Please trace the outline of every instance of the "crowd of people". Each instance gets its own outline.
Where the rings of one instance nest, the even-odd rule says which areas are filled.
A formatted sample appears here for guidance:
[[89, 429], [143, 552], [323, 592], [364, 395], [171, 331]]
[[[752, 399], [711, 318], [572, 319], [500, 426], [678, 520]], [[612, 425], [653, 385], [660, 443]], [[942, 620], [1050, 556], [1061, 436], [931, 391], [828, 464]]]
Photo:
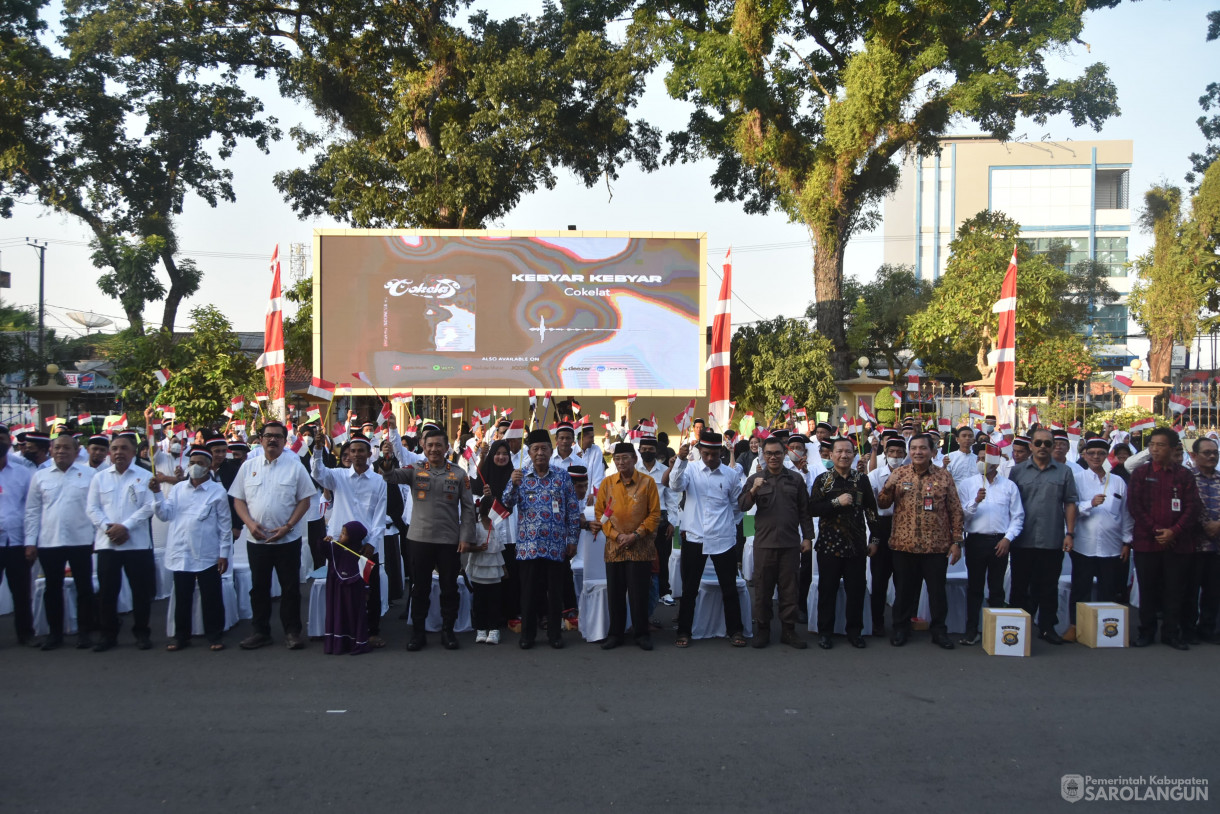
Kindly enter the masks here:
[[[364, 653], [386, 646], [380, 629], [392, 601], [403, 600], [411, 627], [407, 651], [426, 648], [434, 579], [439, 587], [440, 646], [458, 650], [459, 580], [469, 588], [476, 644], [497, 645], [509, 630], [523, 650], [534, 647], [541, 627], [551, 648], [564, 647], [564, 631], [580, 627], [572, 565], [602, 535], [610, 628], [600, 647], [654, 647], [656, 605], [678, 605], [674, 645], [691, 647], [697, 592], [709, 558], [721, 589], [726, 637], [734, 648], [749, 644], [735, 580], [750, 559], [754, 648], [768, 647], [777, 605], [781, 643], [801, 649], [816, 561], [815, 624], [819, 648], [834, 648], [839, 590], [843, 585], [846, 643], [863, 649], [867, 633], [901, 647], [910, 640], [921, 592], [927, 589], [931, 643], [954, 649], [947, 627], [946, 570], [964, 556], [967, 575], [966, 630], [956, 644], [979, 645], [982, 605], [1026, 609], [1041, 639], [1055, 646], [1073, 639], [1077, 601], [1127, 601], [1133, 569], [1140, 589], [1136, 647], [1159, 641], [1181, 651], [1201, 642], [1220, 643], [1220, 481], [1215, 434], [1191, 440], [1188, 450], [1173, 429], [1155, 429], [1138, 455], [1126, 432], [1088, 433], [1079, 444], [1065, 432], [1036, 424], [1015, 438], [996, 431], [994, 418], [941, 435], [908, 418], [900, 427], [844, 436], [824, 422], [805, 435], [791, 422], [744, 439], [710, 430], [697, 420], [675, 450], [666, 434], [641, 432], [599, 447], [591, 422], [559, 421], [548, 429], [502, 419], [485, 433], [451, 439], [437, 422], [414, 423], [401, 435], [393, 417], [352, 427], [341, 440], [310, 423], [296, 432], [280, 421], [266, 421], [252, 440], [205, 428], [186, 441], [157, 433], [150, 408], [144, 440], [134, 430], [87, 437], [26, 432], [14, 441], [0, 424], [0, 569], [13, 598], [17, 642], [52, 651], [65, 645], [65, 577], [74, 579], [78, 648], [105, 652], [119, 644], [122, 578], [130, 587], [131, 631], [140, 650], [153, 647], [150, 617], [156, 582], [154, 537], [162, 538], [176, 596], [174, 632], [165, 649], [179, 651], [200, 634], [212, 650], [225, 649], [222, 580], [239, 548], [248, 555], [252, 631], [239, 645], [248, 651], [272, 644], [273, 583], [279, 583], [279, 622], [288, 649], [303, 649], [301, 566], [326, 570], [324, 652]], [[1059, 635], [1058, 586], [1065, 554], [1071, 558], [1070, 626]], [[31, 589], [37, 563], [48, 635], [35, 640]], [[744, 515], [753, 514], [752, 558], [745, 557]], [[194, 592], [199, 591], [203, 630], [192, 630]], [[669, 585], [671, 556], [686, 591]], [[884, 624], [890, 580], [895, 591], [889, 625]], [[864, 628], [871, 572], [871, 629]]]

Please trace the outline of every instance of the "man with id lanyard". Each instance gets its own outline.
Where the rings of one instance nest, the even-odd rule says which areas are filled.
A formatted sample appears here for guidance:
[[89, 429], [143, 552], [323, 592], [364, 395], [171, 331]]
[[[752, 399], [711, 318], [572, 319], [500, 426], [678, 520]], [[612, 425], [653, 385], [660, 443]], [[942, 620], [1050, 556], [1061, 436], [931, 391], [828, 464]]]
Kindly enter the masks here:
[[1131, 472], [1129, 487], [1129, 507], [1133, 520], [1132, 538], [1140, 595], [1138, 635], [1131, 645], [1138, 647], [1148, 646], [1155, 641], [1158, 610], [1162, 615], [1161, 642], [1179, 650], [1190, 648], [1183, 638], [1180, 624], [1187, 579], [1187, 570], [1195, 541], [1193, 537], [1202, 509], [1194, 476], [1187, 469], [1173, 462], [1174, 450], [1180, 443], [1176, 432], [1159, 426], [1152, 431], [1148, 443], [1150, 460]]

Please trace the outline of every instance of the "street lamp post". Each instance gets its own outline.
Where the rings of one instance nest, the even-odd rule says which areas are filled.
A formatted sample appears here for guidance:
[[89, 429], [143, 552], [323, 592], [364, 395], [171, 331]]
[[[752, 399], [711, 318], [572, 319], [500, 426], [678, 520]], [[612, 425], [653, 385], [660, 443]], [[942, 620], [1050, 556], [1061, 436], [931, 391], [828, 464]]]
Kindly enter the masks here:
[[32, 240], [26, 237], [27, 245], [35, 249], [39, 255], [39, 296], [38, 319], [38, 349], [39, 361], [43, 360], [44, 345], [45, 297], [45, 253], [48, 245], [46, 241]]

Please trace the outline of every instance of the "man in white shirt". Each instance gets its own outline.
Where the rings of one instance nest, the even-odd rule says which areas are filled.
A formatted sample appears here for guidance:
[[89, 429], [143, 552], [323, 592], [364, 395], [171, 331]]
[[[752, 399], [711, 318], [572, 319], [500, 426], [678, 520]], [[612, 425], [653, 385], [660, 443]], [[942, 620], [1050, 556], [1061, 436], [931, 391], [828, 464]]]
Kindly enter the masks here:
[[580, 455], [587, 470], [591, 489], [598, 488], [605, 476], [606, 469], [603, 449], [595, 443], [595, 428], [591, 422], [587, 422], [581, 425], [579, 437]]
[[212, 458], [206, 447], [194, 447], [189, 453], [187, 479], [172, 485], [167, 497], [160, 487], [162, 483], [174, 483], [174, 478], [161, 473], [150, 480], [149, 487], [155, 496], [155, 515], [168, 525], [164, 564], [173, 574], [175, 601], [175, 640], [167, 644], [167, 650], [176, 651], [189, 645], [192, 633], [194, 593], [197, 582], [200, 594], [204, 633], [212, 651], [224, 650], [222, 639], [225, 620], [221, 578], [226, 571], [232, 555], [233, 539], [229, 498], [223, 486], [211, 478]]
[[1128, 573], [1134, 521], [1128, 510], [1126, 481], [1104, 469], [1111, 445], [1103, 438], [1093, 438], [1085, 443], [1083, 458], [1089, 469], [1073, 467], [1077, 490], [1077, 521], [1070, 555], [1072, 567], [1069, 612], [1070, 626], [1063, 636], [1066, 641], [1075, 641], [1076, 603], [1093, 601], [1093, 583], [1096, 578], [1099, 601], [1111, 601], [1118, 593]]
[[0, 577], [6, 582], [13, 599], [17, 640], [19, 644], [32, 644], [34, 637], [30, 589], [32, 556], [27, 556], [24, 527], [26, 497], [35, 471], [31, 468], [12, 462], [9, 457], [11, 441], [8, 425], [0, 424]]
[[705, 429], [700, 436], [698, 450], [701, 460], [693, 464], [688, 462], [689, 446], [682, 444], [671, 468], [664, 476], [663, 485], [687, 495], [682, 522], [681, 574], [684, 587], [679, 607], [677, 646], [684, 648], [690, 646], [696, 599], [707, 558], [711, 557], [722, 594], [726, 628], [731, 644], [735, 647], [745, 647], [746, 643], [736, 582], [737, 572], [736, 531], [739, 498], [742, 486], [738, 471], [721, 464], [722, 435]]
[[[869, 564], [872, 581], [870, 600], [873, 624], [872, 636], [885, 637], [887, 633], [884, 620], [889, 587], [893, 574], [893, 562], [889, 542], [893, 521], [893, 506], [877, 510], [878, 522], [869, 543], [876, 546], [872, 551]], [[881, 460], [869, 474], [869, 481], [875, 495], [882, 489], [893, 470], [903, 465], [907, 457], [907, 446], [902, 437], [895, 433], [885, 439]]]
[[[584, 465], [584, 461], [578, 453], [574, 451], [575, 437], [574, 429], [570, 423], [565, 421], [559, 423], [554, 435], [555, 447], [551, 458], [550, 465], [564, 471], [572, 464], [579, 464]], [[590, 478], [591, 487], [595, 485], [594, 481]]]
[[63, 587], [66, 564], [71, 567], [77, 594], [78, 650], [92, 647], [91, 632], [96, 629], [96, 605], [92, 575], [93, 527], [87, 520], [86, 508], [89, 485], [96, 471], [77, 462], [77, 442], [69, 435], [60, 435], [51, 446], [52, 467], [38, 470], [31, 481], [26, 503], [24, 530], [27, 560], [36, 554], [45, 576], [44, 605], [49, 631], [41, 649], [49, 651], [62, 646], [64, 629], [64, 608]]
[[[661, 514], [661, 518], [657, 528], [656, 544], [659, 568], [657, 578], [658, 595], [665, 604], [673, 605], [668, 576], [668, 565], [672, 550], [672, 540], [673, 528], [670, 524], [669, 504], [669, 488], [662, 483], [667, 467], [658, 460], [658, 443], [656, 437], [646, 436], [639, 440], [639, 459], [635, 469], [650, 476], [657, 485]], [[668, 603], [664, 598], [668, 596]]]
[[49, 434], [41, 431], [30, 431], [19, 435], [18, 440], [21, 446], [22, 460], [29, 466], [36, 470], [47, 469], [54, 466], [51, 455], [51, 438]]
[[973, 450], [974, 442], [974, 432], [969, 426], [961, 426], [956, 430], [954, 438], [957, 444], [957, 449], [948, 454], [946, 467], [959, 486], [974, 477], [978, 474], [976, 466], [978, 459], [977, 453]]
[[957, 484], [965, 522], [965, 553], [968, 576], [966, 633], [959, 643], [968, 646], [976, 645], [981, 641], [980, 628], [982, 604], [986, 586], [988, 607], [1005, 607], [1004, 579], [1008, 564], [1008, 552], [1011, 542], [1023, 531], [1025, 514], [1020, 494], [1015, 484], [998, 474], [999, 449], [989, 444], [978, 457], [978, 462], [986, 469]]
[[369, 642], [375, 648], [385, 647], [385, 641], [379, 634], [381, 618], [388, 609], [388, 592], [384, 602], [380, 579], [381, 563], [384, 558], [384, 538], [386, 522], [387, 482], [369, 466], [372, 448], [368, 439], [362, 433], [355, 433], [348, 441], [347, 448], [351, 465], [350, 469], [325, 467], [320, 451], [312, 456], [311, 467], [313, 478], [325, 489], [332, 490], [334, 501], [327, 518], [327, 532], [332, 539], [338, 539], [344, 525], [352, 520], [363, 524], [368, 533], [363, 543], [374, 553], [363, 552], [375, 564], [369, 580], [368, 620]]
[[271, 598], [271, 575], [274, 570], [281, 588], [280, 617], [288, 650], [304, 649], [305, 641], [301, 634], [300, 593], [301, 541], [306, 531], [304, 518], [316, 489], [308, 472], [297, 455], [285, 453], [287, 430], [280, 421], [268, 421], [261, 430], [263, 455], [247, 458], [228, 493], [234, 498], [234, 510], [245, 527], [240, 540], [246, 544], [251, 572], [251, 597], [253, 634], [239, 644], [244, 649], [256, 649], [272, 643], [270, 632]]
[[115, 435], [110, 444], [111, 468], [96, 473], [90, 484], [87, 501], [87, 512], [95, 530], [94, 543], [97, 559], [101, 639], [94, 648], [94, 652], [104, 652], [116, 646], [120, 624], [117, 605], [124, 572], [131, 590], [134, 635], [140, 650], [151, 649], [149, 620], [156, 579], [150, 520], [155, 507], [154, 497], [148, 487], [150, 474], [134, 464], [139, 443], [138, 436], [133, 430]]
[[104, 435], [94, 435], [89, 438], [87, 446], [87, 456], [86, 461], [87, 465], [96, 470], [104, 468], [109, 468], [109, 438]]

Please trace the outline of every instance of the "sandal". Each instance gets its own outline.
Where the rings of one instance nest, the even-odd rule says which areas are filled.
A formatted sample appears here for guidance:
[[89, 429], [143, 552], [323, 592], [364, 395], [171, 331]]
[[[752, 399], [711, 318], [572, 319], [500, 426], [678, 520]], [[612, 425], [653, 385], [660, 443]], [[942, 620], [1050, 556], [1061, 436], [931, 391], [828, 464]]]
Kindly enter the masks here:
[[744, 633], [739, 631], [730, 636], [730, 642], [733, 647], [744, 647], [748, 644]]
[[386, 644], [385, 640], [378, 635], [371, 635], [368, 640], [370, 645], [375, 648], [384, 648]]
[[170, 652], [175, 652], [190, 646], [189, 642], [171, 641], [166, 646], [166, 650]]
[[675, 641], [675, 646], [682, 648], [686, 648], [690, 646], [691, 638], [688, 634], [679, 634]]
[[213, 652], [217, 652], [221, 651], [225, 649], [225, 644], [218, 642], [210, 644], [209, 649]]

